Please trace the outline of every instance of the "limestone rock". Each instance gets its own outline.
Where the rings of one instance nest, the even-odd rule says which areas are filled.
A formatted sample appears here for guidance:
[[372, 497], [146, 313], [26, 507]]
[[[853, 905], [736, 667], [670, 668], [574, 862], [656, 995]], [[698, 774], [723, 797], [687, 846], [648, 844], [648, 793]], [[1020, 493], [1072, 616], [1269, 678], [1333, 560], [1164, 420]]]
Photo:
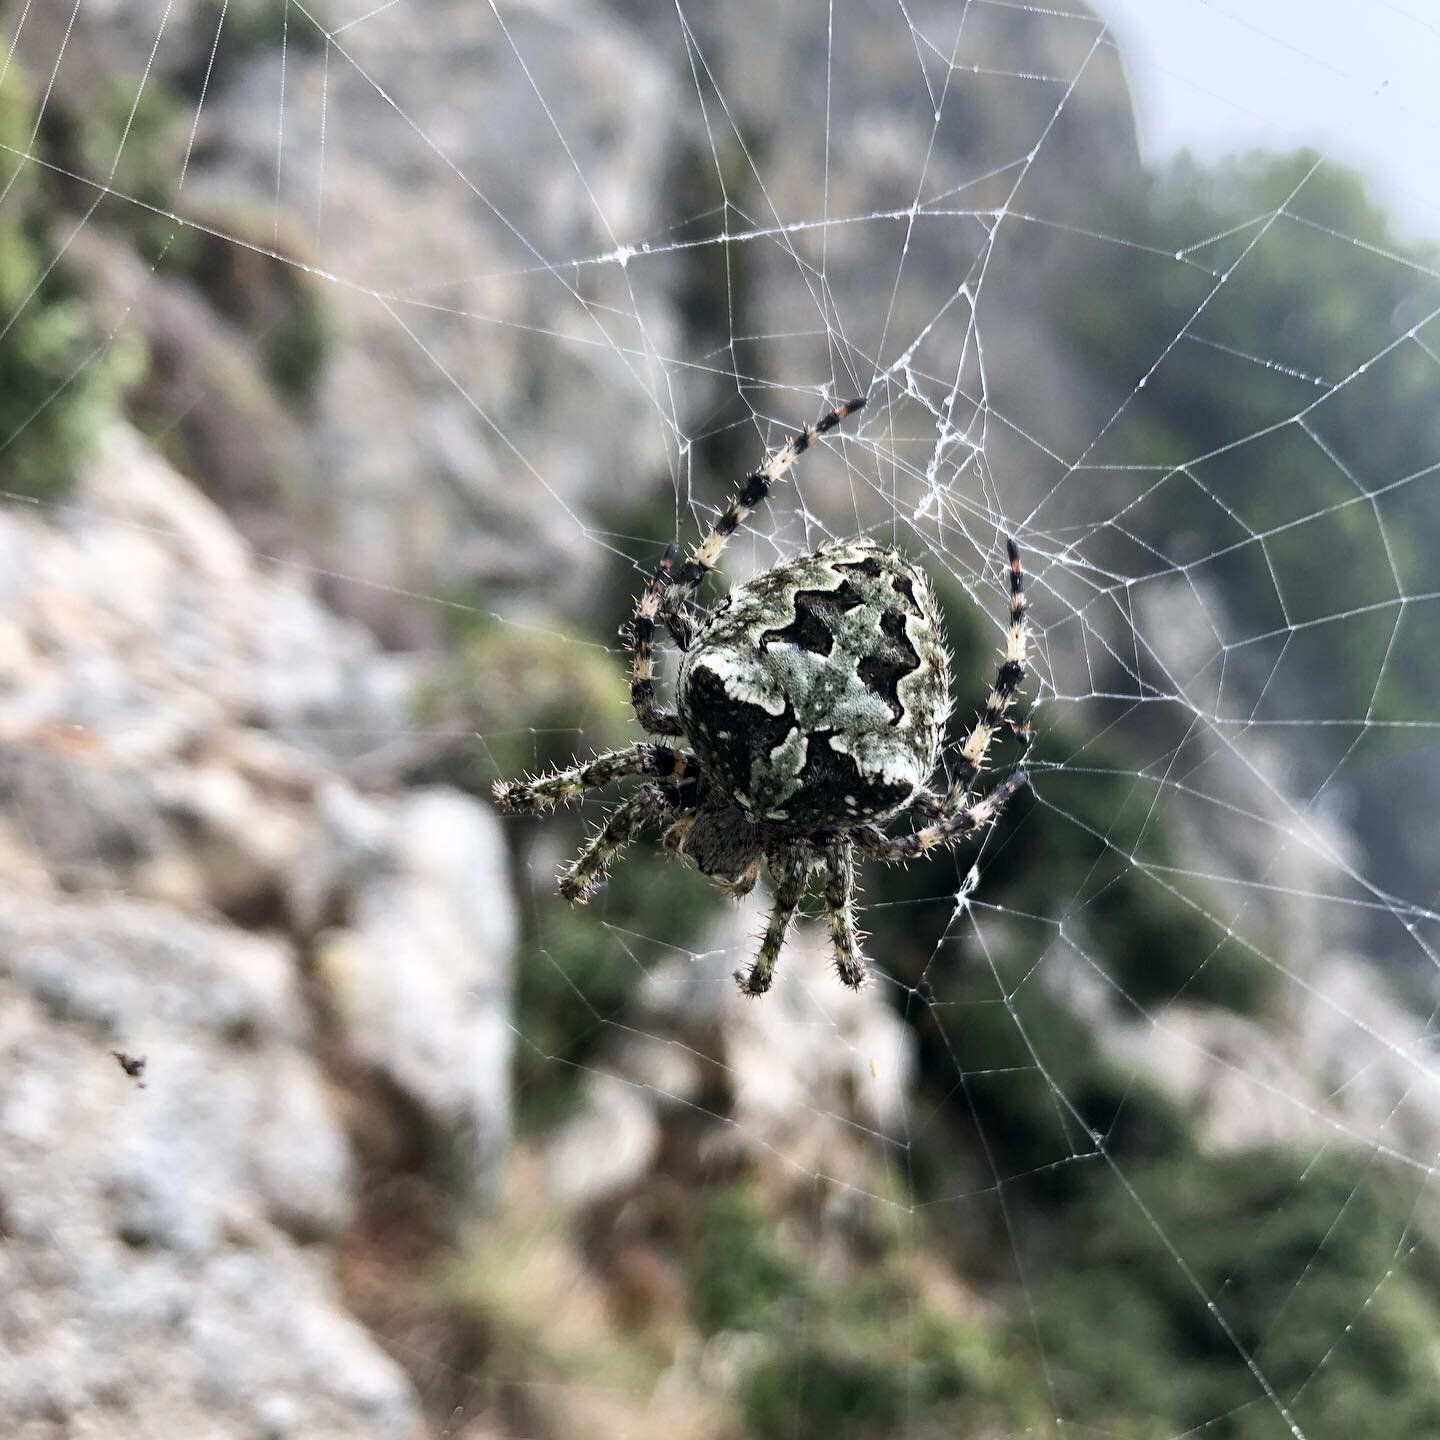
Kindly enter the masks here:
[[460, 1145], [469, 1177], [480, 1197], [494, 1196], [509, 1131], [510, 985], [517, 921], [508, 881], [508, 858], [498, 822], [490, 811], [456, 792], [434, 788], [413, 793], [400, 801], [388, 823], [381, 811], [332, 798], [328, 811], [332, 843], [341, 855], [369, 847], [368, 862], [332, 867], [358, 884], [341, 908], [348, 919], [322, 939], [320, 967], [351, 1046], [359, 1057], [385, 1075], [438, 1129]]
[[[417, 1433], [416, 1405], [404, 1377], [344, 1311], [314, 1239], [335, 1234], [349, 1217], [353, 1180], [348, 1152], [311, 1056], [291, 957], [280, 946], [129, 901], [74, 902], [4, 895], [0, 900], [0, 1287], [0, 1413], [9, 1434], [43, 1422], [95, 1426], [95, 1433], [257, 1440], [267, 1437], [404, 1440]], [[146, 1060], [140, 1077], [127, 1076], [111, 1051]]]

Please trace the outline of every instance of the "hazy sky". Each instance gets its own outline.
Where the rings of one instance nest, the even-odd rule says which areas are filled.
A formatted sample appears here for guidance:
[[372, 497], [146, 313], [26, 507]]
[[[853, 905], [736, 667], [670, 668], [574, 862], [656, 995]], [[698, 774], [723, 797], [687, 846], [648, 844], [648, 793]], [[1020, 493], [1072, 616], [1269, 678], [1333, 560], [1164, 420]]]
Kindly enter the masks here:
[[1207, 156], [1258, 145], [1274, 148], [1307, 144], [1366, 173], [1404, 231], [1440, 238], [1440, 0], [1092, 0], [1120, 44], [1137, 98], [1143, 147], [1147, 157], [1160, 157], [1186, 145]]

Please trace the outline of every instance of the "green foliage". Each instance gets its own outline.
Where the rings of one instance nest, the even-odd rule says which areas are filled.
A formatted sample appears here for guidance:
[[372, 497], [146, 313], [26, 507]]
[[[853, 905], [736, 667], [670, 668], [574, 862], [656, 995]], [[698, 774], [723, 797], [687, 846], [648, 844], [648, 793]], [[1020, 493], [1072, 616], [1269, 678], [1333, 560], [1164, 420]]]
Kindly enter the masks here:
[[0, 98], [0, 143], [9, 148], [0, 153], [0, 188], [7, 196], [0, 210], [0, 391], [0, 451], [4, 490], [48, 500], [63, 494], [101, 430], [117, 410], [119, 394], [137, 367], [133, 347], [107, 339], [64, 261], [55, 264], [56, 195], [51, 173], [19, 156], [29, 143], [31, 97], [18, 70], [12, 66]]
[[1047, 1424], [1041, 1378], [1032, 1365], [1023, 1370], [1002, 1354], [979, 1325], [968, 1324], [923, 1308], [907, 1311], [898, 1307], [867, 1315], [843, 1308], [834, 1320], [804, 1327], [789, 1345], [782, 1338], [745, 1381], [742, 1397], [750, 1433], [758, 1440], [881, 1440], [900, 1434], [920, 1440], [943, 1440], [1020, 1432], [1026, 1426]]
[[[516, 1054], [516, 1098], [521, 1128], [542, 1128], [570, 1109], [582, 1066], [607, 1036], [604, 1020], [622, 1018], [628, 999], [652, 962], [695, 943], [720, 902], [713, 885], [691, 867], [666, 857], [649, 838], [637, 842], [615, 865], [604, 888], [583, 907], [572, 907], [555, 893], [548, 877], [543, 876], [517, 967], [515, 1022], [522, 1039]], [[577, 816], [553, 816], [513, 823], [546, 828], [547, 850], [569, 859], [578, 850], [589, 829]]]
[[[204, 216], [209, 229], [177, 222], [177, 188], [193, 129], [193, 108], [180, 91], [152, 73], [141, 87], [137, 77], [111, 78], [97, 91], [94, 102], [77, 110], [51, 109], [43, 132], [48, 148], [63, 171], [111, 186], [118, 198], [107, 199], [97, 213], [106, 224], [126, 237], [140, 255], [165, 275], [189, 280], [218, 312], [252, 338], [270, 380], [293, 407], [311, 400], [334, 339], [322, 283], [300, 266], [273, 257], [271, 251], [296, 259], [304, 258], [305, 242], [277, 222], [273, 207], [259, 211], [236, 206]], [[66, 177], [56, 184], [71, 206], [87, 212], [97, 195], [94, 185]], [[227, 22], [226, 45], [237, 43]]]
[[[229, 5], [221, 49], [230, 51], [229, 60], [233, 65], [259, 51], [279, 49], [282, 44], [295, 46], [299, 50], [314, 53], [324, 50], [328, 6], [306, 5], [303, 10], [287, 0], [247, 0], [243, 3]], [[221, 5], [220, 0], [207, 0], [208, 20], [202, 27], [204, 32], [213, 35]]]
[[[544, 1177], [529, 1158], [518, 1154], [510, 1165], [513, 1191], [501, 1208], [460, 1228], [432, 1273], [425, 1301], [438, 1309], [442, 1333], [451, 1341], [447, 1372], [453, 1387], [435, 1413], [440, 1426], [474, 1405], [507, 1418], [502, 1433], [541, 1436], [612, 1433], [602, 1416], [615, 1416], [614, 1397], [652, 1395], [665, 1372], [665, 1354], [647, 1335], [619, 1329], [600, 1300], [600, 1289], [565, 1229], [562, 1217], [543, 1202]], [[660, 1426], [632, 1434], [665, 1434]], [[600, 1398], [599, 1415], [591, 1408], [592, 1396]], [[639, 1405], [626, 1418], [639, 1419]]]
[[316, 284], [301, 276], [301, 283], [290, 286], [293, 301], [265, 337], [266, 362], [269, 373], [282, 394], [292, 401], [311, 401], [333, 342], [329, 313]]
[[[1050, 311], [1073, 338], [1075, 352], [1122, 390], [1132, 387], [1162, 352], [1166, 359], [1113, 434], [1114, 449], [1091, 457], [1176, 467], [1142, 503], [1127, 510], [1127, 524], [1173, 564], [1191, 564], [1194, 579], [1218, 589], [1230, 611], [1223, 638], [1231, 642], [1289, 633], [1289, 668], [1270, 705], [1290, 704], [1294, 714], [1366, 715], [1378, 700], [1377, 718], [1401, 716], [1429, 700], [1421, 667], [1392, 666], [1378, 695], [1379, 661], [1394, 623], [1393, 610], [1377, 609], [1372, 622], [1350, 613], [1396, 599], [1396, 574], [1406, 594], [1428, 589], [1440, 524], [1432, 486], [1405, 478], [1440, 454], [1440, 414], [1432, 405], [1434, 362], [1408, 334], [1435, 345], [1440, 323], [1418, 324], [1440, 307], [1435, 250], [1400, 242], [1356, 175], [1302, 152], [1283, 156], [1254, 153], [1210, 168], [1184, 156], [1156, 177], [1113, 228], [1160, 254], [1115, 247], [1108, 268], [1053, 299]], [[1234, 651], [1231, 663], [1264, 674], [1277, 658], [1278, 640]], [[1434, 643], [1435, 622], [1421, 615], [1411, 646]], [[1170, 345], [1204, 301], [1203, 320], [1188, 329], [1185, 343]], [[1184, 250], [1190, 264], [1177, 264], [1171, 254], [1213, 235], [1222, 238]]]
[[485, 751], [487, 779], [510, 778], [524, 771], [568, 764], [578, 750], [623, 744], [634, 738], [629, 732], [630, 709], [625, 679], [616, 660], [598, 645], [569, 638], [560, 623], [507, 624], [486, 613], [466, 608], [455, 612], [448, 661], [422, 693], [415, 718], [423, 726], [476, 732]]
[[[578, 1067], [591, 1055], [605, 1032], [601, 1021], [619, 1014], [644, 971], [649, 935], [678, 948], [694, 940], [719, 901], [713, 887], [692, 868], [668, 859], [649, 837], [637, 843], [617, 862], [605, 887], [584, 907], [572, 909], [543, 877], [530, 913], [517, 974], [516, 1022], [523, 1040], [517, 1052], [517, 1099], [522, 1127], [551, 1124], [574, 1100]], [[449, 660], [422, 698], [416, 720], [425, 727], [476, 733], [482, 752], [473, 780], [476, 790], [488, 789], [488, 781], [570, 764], [575, 755], [634, 742], [635, 736], [624, 669], [614, 656], [594, 644], [579, 643], [545, 624], [507, 625], [467, 610], [454, 628]], [[599, 809], [594, 801], [583, 814], [568, 808], [544, 817], [508, 819], [510, 834], [523, 853], [543, 846], [547, 868], [579, 850]]]
[[879, 1260], [851, 1275], [826, 1275], [777, 1237], [775, 1220], [753, 1192], [736, 1185], [711, 1196], [691, 1237], [689, 1260], [693, 1316], [705, 1331], [748, 1334], [753, 1340], [738, 1388], [748, 1433], [760, 1440], [873, 1440], [899, 1433], [921, 1437], [984, 1434], [991, 1426], [1020, 1426], [1040, 1419], [1044, 1412], [1036, 1383], [995, 1344], [984, 1326], [941, 1309], [925, 1295], [923, 1283], [904, 1268], [902, 1246], [887, 1246]]
[[[1172, 827], [1170, 806], [1156, 803], [1155, 785], [1126, 769], [1127, 751], [1102, 742], [1084, 747], [1085, 761], [1072, 770], [1047, 771], [1043, 778], [1049, 816], [1064, 816], [1063, 821], [1026, 826], [1023, 841], [994, 882], [1011, 891], [1011, 903], [1037, 913], [1054, 913], [1056, 895], [1064, 898], [1066, 926], [1114, 987], [1113, 1003], [1124, 1016], [1178, 999], [1252, 1015], [1262, 1013], [1276, 989], [1275, 972], [1249, 947], [1228, 935], [1224, 923], [1206, 914], [1207, 897], [1180, 878], [1182, 850]], [[1080, 752], [1079, 737], [1060, 724], [1050, 727], [1043, 742], [1056, 756]], [[1252, 929], [1251, 942], [1269, 950], [1269, 937]]]
[[785, 1309], [805, 1304], [807, 1288], [806, 1270], [783, 1252], [773, 1239], [774, 1219], [766, 1214], [750, 1191], [737, 1185], [718, 1192], [708, 1200], [694, 1238], [691, 1260], [693, 1295], [692, 1306], [697, 1323], [709, 1333], [725, 1331], [755, 1331], [781, 1325]]
[[[107, 224], [127, 234], [141, 254], [153, 261], [175, 240], [177, 224], [169, 217], [190, 131], [190, 119], [178, 95], [154, 73], [142, 84], [137, 76], [108, 77], [85, 106], [52, 112], [44, 134], [59, 163], [71, 173], [111, 187], [119, 198], [106, 199], [98, 213]], [[70, 202], [85, 212], [98, 197], [94, 186], [71, 182]]]
[[745, 1381], [743, 1401], [750, 1433], [760, 1440], [858, 1440], [891, 1434], [905, 1422], [907, 1410], [906, 1372], [891, 1368], [894, 1358], [869, 1354], [860, 1349], [860, 1336], [842, 1332], [837, 1346], [807, 1332], [799, 1344], [762, 1363]]
[[297, 264], [273, 257], [271, 250], [299, 261], [305, 254], [305, 242], [284, 227], [276, 234], [273, 214], [233, 207], [210, 217], [216, 233], [188, 230], [184, 247], [171, 253], [168, 269], [192, 282], [216, 310], [254, 340], [268, 378], [288, 405], [297, 409], [312, 401], [334, 342], [333, 322], [321, 281]]
[[1413, 1225], [1414, 1193], [1349, 1158], [1326, 1158], [1308, 1165], [1298, 1156], [1261, 1152], [1218, 1159], [1197, 1156], [1133, 1170], [1129, 1176], [1159, 1228], [1184, 1258], [1189, 1277], [1139, 1208], [1104, 1172], [1065, 1217], [1064, 1233], [1084, 1239], [1066, 1247], [1053, 1276], [1033, 1283], [1035, 1317], [1062, 1413], [1077, 1425], [1159, 1439], [1199, 1426], [1224, 1440], [1261, 1440], [1278, 1432], [1279, 1418], [1195, 1286], [1202, 1289], [1308, 1434], [1407, 1436], [1440, 1433], [1440, 1390], [1436, 1384], [1434, 1337], [1440, 1330], [1440, 1255]]
[[327, 7], [313, 2], [302, 6], [278, 0], [195, 0], [188, 24], [188, 61], [180, 70], [177, 82], [189, 101], [198, 101], [208, 78], [210, 93], [219, 89], [257, 57], [268, 52], [278, 55], [282, 47], [313, 53], [324, 49], [326, 33], [332, 28]]
[[[1085, 1182], [1081, 1168], [1056, 1162], [1093, 1149], [1092, 1135], [1103, 1135], [1109, 1153], [1126, 1161], [1190, 1155], [1196, 1142], [1194, 1127], [1184, 1108], [1163, 1090], [1105, 1054], [1092, 1027], [1080, 1023], [1063, 1001], [1043, 985], [1011, 986], [1008, 1002], [997, 997], [993, 975], [974, 967], [958, 977], [945, 990], [945, 1007], [955, 1018], [941, 1034], [933, 1013], [919, 1029], [926, 1068], [951, 1096], [946, 1108], [954, 1144], [973, 1154], [983, 1146], [998, 1174], [1030, 1176], [1023, 1189], [1028, 1203], [1048, 1207], [1067, 1203]], [[915, 1157], [916, 1183], [922, 1198], [954, 1192], [953, 1172], [947, 1150], [933, 1139], [930, 1147]], [[977, 1234], [961, 1246], [965, 1263], [987, 1268], [998, 1259], [988, 1236]], [[956, 1060], [969, 1076], [961, 1091], [955, 1089]], [[1053, 958], [1060, 964], [1078, 963], [1067, 951]], [[1056, 1099], [1058, 1089], [1078, 1115]]]

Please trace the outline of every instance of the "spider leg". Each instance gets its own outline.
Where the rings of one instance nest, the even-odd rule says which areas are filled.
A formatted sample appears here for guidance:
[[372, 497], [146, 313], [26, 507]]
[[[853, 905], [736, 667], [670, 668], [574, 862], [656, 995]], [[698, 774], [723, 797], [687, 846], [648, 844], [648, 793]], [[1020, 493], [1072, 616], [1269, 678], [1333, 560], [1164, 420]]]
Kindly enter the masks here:
[[[1028, 645], [1027, 606], [1019, 547], [1013, 539], [1008, 539], [1010, 607], [1004, 652], [983, 711], [960, 750], [960, 757], [946, 797], [944, 813], [953, 814], [962, 808], [983, 767], [994, 734], [1004, 720], [1006, 711], [1024, 678]], [[1021, 744], [1021, 757], [1029, 744], [1030, 730], [1026, 725], [1014, 727]]]
[[739, 900], [752, 892], [758, 882], [761, 862], [757, 859], [737, 880], [731, 881], [720, 879], [719, 882], [732, 898]]
[[947, 797], [923, 788], [916, 792], [909, 803], [910, 808], [929, 819], [943, 819], [952, 810], [947, 809]]
[[[684, 728], [677, 714], [656, 706], [654, 696], [654, 654], [653, 647], [656, 617], [669, 582], [676, 547], [672, 544], [667, 550], [654, 575], [638, 600], [630, 628], [632, 652], [631, 679], [631, 699], [638, 721], [648, 733], [666, 736], [681, 736]], [[678, 615], [669, 627], [678, 644], [685, 649], [689, 639], [689, 621]]]
[[839, 839], [827, 846], [824, 853], [826, 878], [824, 898], [839, 979], [852, 989], [861, 989], [866, 977], [866, 962], [861, 951], [854, 916], [855, 878], [853, 851], [849, 840]]
[[662, 602], [662, 616], [669, 625], [673, 616], [684, 622], [683, 607], [694, 595], [715, 565], [726, 543], [748, 516], [764, 501], [770, 490], [814, 441], [834, 428], [847, 416], [864, 407], [865, 397], [856, 397], [837, 406], [814, 423], [797, 432], [745, 480], [709, 533], [680, 567]]
[[781, 951], [790, 923], [803, 897], [809, 868], [807, 859], [798, 848], [790, 848], [771, 858], [771, 869], [776, 881], [775, 901], [758, 954], [747, 975], [737, 971], [736, 977], [743, 995], [756, 996], [765, 993], [771, 987], [774, 967]]
[[642, 774], [665, 778], [679, 777], [699, 766], [694, 757], [667, 746], [640, 742], [623, 749], [603, 753], [580, 765], [529, 780], [497, 781], [493, 788], [494, 798], [499, 809], [511, 812], [538, 813], [626, 776]]
[[599, 830], [584, 847], [559, 882], [560, 893], [573, 903], [585, 903], [603, 880], [611, 864], [648, 824], [659, 819], [671, 808], [670, 801], [660, 786], [652, 783], [645, 786], [610, 812]]
[[983, 798], [926, 827], [907, 835], [890, 837], [874, 825], [857, 827], [849, 832], [852, 841], [864, 856], [888, 862], [908, 860], [936, 847], [952, 845], [992, 823], [1015, 793], [1028, 782], [1024, 767], [1015, 770]]

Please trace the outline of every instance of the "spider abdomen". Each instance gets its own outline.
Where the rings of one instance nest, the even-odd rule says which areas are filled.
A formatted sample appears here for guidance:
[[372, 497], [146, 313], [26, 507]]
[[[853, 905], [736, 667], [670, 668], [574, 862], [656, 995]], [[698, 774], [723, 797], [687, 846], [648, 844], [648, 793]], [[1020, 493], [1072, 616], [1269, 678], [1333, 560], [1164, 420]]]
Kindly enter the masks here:
[[760, 820], [820, 831], [888, 818], [901, 810], [932, 773], [949, 708], [948, 661], [936, 602], [925, 575], [897, 552], [866, 539], [838, 544], [779, 565], [732, 591], [686, 652], [679, 674], [678, 704], [685, 731], [700, 759], [741, 808]]

